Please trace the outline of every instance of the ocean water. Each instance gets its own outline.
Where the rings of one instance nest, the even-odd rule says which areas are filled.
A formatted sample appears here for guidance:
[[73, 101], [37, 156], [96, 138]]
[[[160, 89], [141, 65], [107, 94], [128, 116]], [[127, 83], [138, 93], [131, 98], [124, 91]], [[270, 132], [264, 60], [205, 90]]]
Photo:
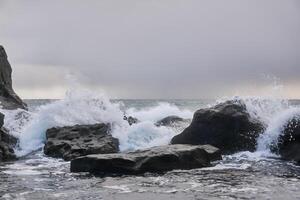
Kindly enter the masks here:
[[[197, 109], [211, 106], [227, 99], [217, 100], [167, 100], [159, 99], [151, 100], [125, 99], [111, 100], [102, 94], [96, 94], [86, 91], [82, 92], [68, 92], [63, 100], [27, 100], [29, 111], [18, 110], [14, 111], [0, 110], [6, 115], [5, 122], [5, 127], [20, 140], [19, 146], [16, 150], [19, 160], [0, 164], [0, 199], [152, 199], [238, 199], [300, 199], [300, 167], [291, 162], [280, 160], [278, 155], [272, 154], [269, 150], [270, 145], [276, 140], [281, 133], [281, 127], [293, 116], [300, 113], [300, 101], [296, 100], [291, 101], [272, 98], [244, 97], [232, 97], [236, 98], [242, 98], [246, 103], [249, 113], [263, 121], [267, 126], [267, 130], [258, 139], [257, 151], [253, 153], [247, 152], [241, 152], [231, 155], [223, 156], [223, 160], [215, 162], [214, 167], [190, 170], [177, 170], [161, 174], [147, 173], [141, 176], [122, 176], [96, 177], [87, 173], [70, 173], [69, 168], [70, 163], [62, 160], [46, 157], [43, 153], [42, 149], [45, 139], [45, 131], [54, 126], [62, 126], [78, 124], [91, 124], [99, 122], [111, 123], [113, 127], [112, 134], [120, 140], [120, 147], [122, 151], [147, 148], [152, 146], [168, 144], [171, 138], [190, 124], [184, 124], [174, 127], [155, 127], [155, 122], [169, 115], [176, 115], [190, 120]], [[128, 125], [123, 119], [124, 115], [137, 117], [141, 122], [132, 126]]]

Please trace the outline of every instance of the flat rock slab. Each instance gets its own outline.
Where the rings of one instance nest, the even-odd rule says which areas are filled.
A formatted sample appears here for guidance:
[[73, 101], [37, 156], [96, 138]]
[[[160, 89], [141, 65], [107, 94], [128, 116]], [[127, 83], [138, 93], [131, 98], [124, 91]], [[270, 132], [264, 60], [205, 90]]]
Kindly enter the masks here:
[[71, 172], [87, 172], [99, 174], [111, 173], [122, 174], [139, 174], [147, 172], [163, 172], [178, 169], [191, 169], [211, 166], [211, 161], [222, 159], [221, 156], [220, 150], [210, 145], [170, 145], [154, 147], [144, 150], [135, 151], [135, 152], [111, 154], [105, 154], [89, 155], [77, 158], [71, 161]]
[[87, 125], [79, 125], [64, 127], [60, 127], [52, 128], [47, 130], [46, 135], [47, 140], [44, 149], [44, 153], [49, 156], [57, 158], [62, 158], [65, 160], [70, 160], [82, 156], [90, 154], [111, 153], [115, 153], [119, 152], [119, 141], [110, 134], [110, 125], [102, 123], [101, 124]]

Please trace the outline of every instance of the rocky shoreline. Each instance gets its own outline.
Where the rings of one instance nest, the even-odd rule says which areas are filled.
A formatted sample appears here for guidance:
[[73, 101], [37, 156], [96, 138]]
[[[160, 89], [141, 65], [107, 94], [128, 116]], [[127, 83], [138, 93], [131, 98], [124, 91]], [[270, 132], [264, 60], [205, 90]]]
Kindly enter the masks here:
[[[156, 126], [172, 126], [178, 123], [190, 123], [190, 125], [181, 133], [172, 138], [170, 145], [153, 147], [148, 149], [131, 152], [119, 152], [119, 141], [111, 135], [111, 124], [95, 124], [79, 125], [64, 127], [54, 127], [47, 130], [44, 151], [45, 155], [56, 158], [61, 158], [71, 162], [71, 172], [107, 173], [130, 174], [136, 174], [148, 172], [163, 172], [176, 169], [191, 169], [211, 166], [211, 162], [222, 159], [221, 155], [235, 153], [241, 151], [256, 151], [257, 139], [268, 128], [260, 120], [252, 117], [248, 112], [245, 103], [241, 100], [232, 100], [221, 103], [209, 108], [201, 109], [195, 112], [192, 121], [187, 120], [176, 116], [168, 116], [155, 123]], [[300, 125], [299, 116], [295, 116], [286, 123], [282, 128], [282, 134], [272, 150], [280, 154], [282, 159], [300, 162]], [[0, 96], [1, 108], [7, 110], [21, 109], [26, 110], [27, 106], [15, 93], [13, 89], [11, 75], [12, 71], [4, 48], [0, 45]], [[14, 149], [17, 145], [18, 139], [10, 135], [7, 130], [3, 127], [4, 121], [4, 115], [0, 113], [0, 162], [18, 159], [14, 153]], [[138, 124], [139, 120], [133, 116], [123, 117], [131, 127]]]

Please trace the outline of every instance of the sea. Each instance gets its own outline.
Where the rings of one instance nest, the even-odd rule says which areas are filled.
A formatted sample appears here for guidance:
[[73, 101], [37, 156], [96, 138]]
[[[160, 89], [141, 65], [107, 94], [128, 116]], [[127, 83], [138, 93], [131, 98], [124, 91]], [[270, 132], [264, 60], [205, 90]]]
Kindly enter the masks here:
[[[271, 153], [269, 147], [280, 136], [282, 126], [296, 113], [300, 113], [300, 101], [275, 98], [247, 97], [236, 97], [217, 99], [197, 99], [193, 100], [173, 99], [109, 99], [106, 95], [87, 92], [67, 92], [65, 98], [59, 100], [39, 99], [25, 100], [30, 110], [26, 111], [20, 109], [13, 111], [1, 110], [5, 115], [5, 126], [11, 134], [19, 138], [19, 143], [15, 150], [19, 160], [0, 164], [0, 199], [7, 200], [15, 199], [26, 200], [58, 199], [65, 200], [85, 199], [142, 200], [163, 200], [170, 199], [174, 200], [205, 199], [300, 199], [300, 166], [288, 161], [282, 161], [279, 156]], [[57, 126], [66, 126], [78, 124], [111, 123], [113, 127], [112, 135], [119, 139], [121, 152], [168, 144], [173, 136], [177, 135], [189, 125], [188, 123], [172, 127], [156, 127], [153, 123], [167, 116], [174, 115], [187, 119], [192, 119], [194, 112], [199, 109], [210, 107], [225, 100], [238, 98], [244, 100], [250, 114], [267, 124], [267, 129], [258, 139], [257, 152], [241, 152], [231, 155], [225, 155], [221, 161], [213, 162], [213, 167], [189, 170], [175, 170], [161, 174], [147, 173], [138, 176], [126, 175], [95, 176], [88, 173], [70, 173], [70, 162], [44, 156], [43, 147], [45, 140], [45, 131], [49, 128]], [[123, 115], [137, 117], [140, 122], [130, 127], [123, 119]]]

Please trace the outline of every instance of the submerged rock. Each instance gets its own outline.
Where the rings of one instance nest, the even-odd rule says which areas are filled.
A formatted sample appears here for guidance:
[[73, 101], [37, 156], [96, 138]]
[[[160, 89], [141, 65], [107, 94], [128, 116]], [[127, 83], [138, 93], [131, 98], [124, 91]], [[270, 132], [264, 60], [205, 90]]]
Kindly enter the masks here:
[[0, 115], [0, 162], [5, 161], [13, 160], [16, 159], [16, 154], [15, 156], [13, 148], [17, 143], [17, 139], [13, 136], [9, 134], [7, 130], [2, 127], [3, 126], [4, 116], [1, 112]]
[[149, 148], [149, 149], [126, 153], [108, 154], [104, 154], [90, 155], [78, 158], [71, 161], [71, 172], [109, 173], [126, 174], [138, 174], [146, 172], [163, 172], [178, 169], [189, 169], [206, 167], [211, 166], [211, 161], [221, 159], [221, 155], [219, 149], [209, 145], [169, 145], [163, 146]]
[[156, 126], [173, 126], [175, 124], [182, 123], [186, 123], [191, 121], [188, 119], [184, 119], [180, 117], [176, 116], [169, 116], [167, 117], [166, 117], [160, 120], [155, 123]]
[[276, 149], [283, 159], [288, 160], [296, 161], [296, 162], [300, 163], [300, 115], [294, 117], [290, 120], [287, 123], [283, 128], [282, 134], [279, 137], [277, 146], [272, 150], [275, 151]]
[[129, 123], [127, 124], [131, 125], [130, 126], [139, 122], [139, 120], [137, 118], [130, 116], [129, 117], [125, 116], [122, 118]]
[[0, 45], [0, 104], [1, 102], [0, 107], [1, 107], [5, 109], [15, 109], [19, 108], [26, 109], [27, 107], [25, 103], [20, 99], [14, 91], [12, 87], [12, 80], [11, 73], [12, 75], [12, 70], [7, 58], [7, 55], [3, 47], [3, 46]]
[[220, 149], [225, 154], [241, 151], [255, 151], [256, 147], [256, 140], [259, 135], [264, 129], [263, 124], [257, 120], [252, 118], [247, 111], [246, 106], [242, 101], [227, 101], [211, 108], [201, 109], [195, 112], [193, 119], [189, 127], [188, 127], [180, 134], [172, 138], [171, 143], [174, 144], [192, 144], [196, 145], [201, 144], [210, 144]]
[[52, 128], [47, 130], [46, 135], [47, 140], [44, 149], [44, 153], [49, 156], [57, 158], [62, 158], [66, 160], [70, 160], [78, 157], [90, 154], [113, 153], [117, 153], [119, 150], [119, 141], [110, 134], [110, 125], [101, 123], [103, 124], [85, 125], [78, 125], [66, 127], [60, 127]]

